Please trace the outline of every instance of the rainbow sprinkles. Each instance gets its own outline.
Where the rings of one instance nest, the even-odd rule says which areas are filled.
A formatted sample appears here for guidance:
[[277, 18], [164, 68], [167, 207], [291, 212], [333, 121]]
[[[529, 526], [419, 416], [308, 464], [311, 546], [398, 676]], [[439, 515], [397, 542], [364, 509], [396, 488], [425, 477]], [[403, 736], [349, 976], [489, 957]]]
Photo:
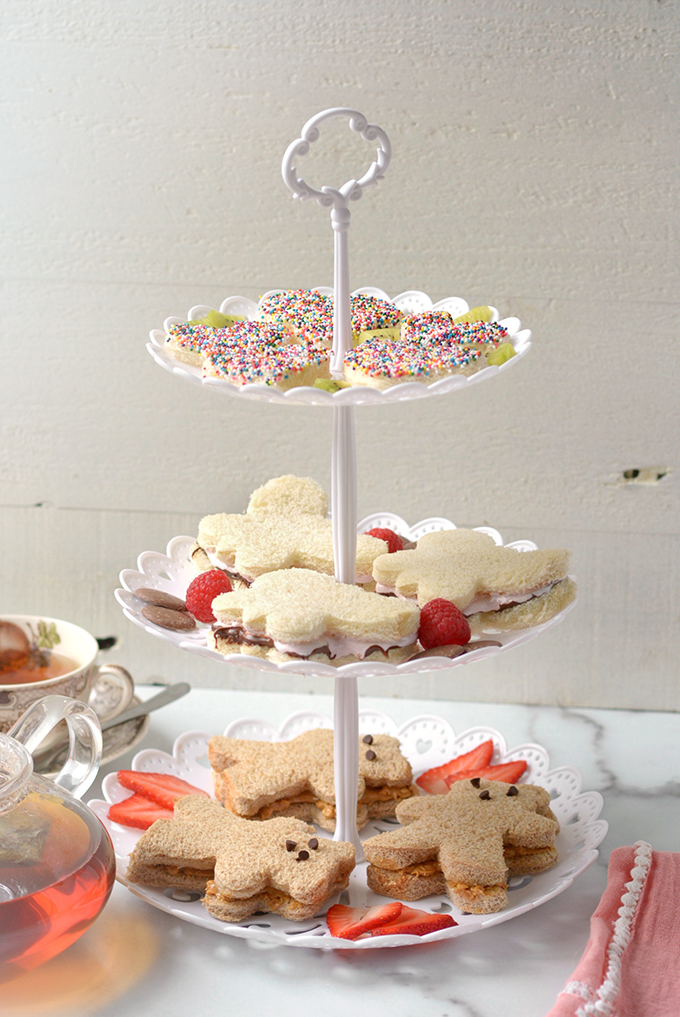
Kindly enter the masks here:
[[[165, 337], [165, 348], [172, 357], [201, 369], [204, 380], [226, 381], [235, 386], [262, 384], [283, 390], [330, 381], [330, 354], [333, 336], [333, 297], [314, 290], [288, 290], [267, 294], [260, 302], [257, 319], [240, 320], [212, 312], [201, 320], [170, 324]], [[490, 308], [479, 307], [456, 319], [446, 311], [436, 309], [418, 314], [406, 314], [387, 300], [365, 294], [351, 296], [352, 349], [345, 355], [343, 366], [345, 384], [383, 389], [411, 380], [427, 385], [452, 375], [470, 375], [494, 363], [499, 365], [516, 354], [507, 328], [490, 320]], [[228, 321], [225, 327], [212, 327], [221, 320]]]

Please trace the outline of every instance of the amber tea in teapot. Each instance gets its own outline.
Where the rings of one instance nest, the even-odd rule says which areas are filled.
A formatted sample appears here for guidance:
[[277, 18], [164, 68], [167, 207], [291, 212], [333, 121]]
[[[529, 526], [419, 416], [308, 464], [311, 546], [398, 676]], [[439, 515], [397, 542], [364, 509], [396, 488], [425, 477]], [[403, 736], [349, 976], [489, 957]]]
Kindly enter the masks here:
[[[115, 875], [115, 858], [109, 836], [96, 816], [74, 796], [87, 788], [95, 776], [101, 753], [101, 733], [95, 713], [81, 702], [61, 696], [51, 696], [34, 703], [7, 735], [0, 735], [0, 982], [5, 981], [50, 959], [74, 942], [100, 914], [110, 893]], [[61, 719], [65, 719], [72, 735], [68, 760], [54, 781], [33, 773], [30, 751]]]
[[21, 815], [17, 810], [8, 817], [0, 817], [0, 981], [43, 963], [75, 941], [100, 913], [110, 893], [115, 873], [115, 862], [108, 837], [98, 820], [75, 800], [67, 802], [50, 793], [45, 781], [45, 790], [31, 792], [24, 801]]

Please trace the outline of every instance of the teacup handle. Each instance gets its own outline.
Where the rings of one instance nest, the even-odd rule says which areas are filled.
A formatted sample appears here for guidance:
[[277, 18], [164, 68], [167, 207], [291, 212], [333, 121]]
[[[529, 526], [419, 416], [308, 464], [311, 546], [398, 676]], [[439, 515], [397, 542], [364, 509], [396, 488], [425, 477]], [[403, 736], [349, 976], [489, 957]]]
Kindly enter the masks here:
[[95, 711], [100, 722], [114, 718], [129, 706], [134, 694], [134, 679], [127, 669], [117, 664], [108, 663], [96, 666], [96, 672], [89, 698], [89, 705], [94, 707], [97, 697], [96, 687], [100, 678], [104, 675], [108, 682], [118, 687], [120, 694], [116, 702], [106, 710], [106, 708]]
[[79, 798], [93, 782], [97, 774], [102, 752], [102, 737], [99, 719], [92, 709], [81, 702], [64, 696], [51, 695], [33, 703], [7, 734], [33, 753], [45, 737], [60, 721], [65, 720], [69, 730], [69, 755], [60, 772], [53, 780], [55, 784]]

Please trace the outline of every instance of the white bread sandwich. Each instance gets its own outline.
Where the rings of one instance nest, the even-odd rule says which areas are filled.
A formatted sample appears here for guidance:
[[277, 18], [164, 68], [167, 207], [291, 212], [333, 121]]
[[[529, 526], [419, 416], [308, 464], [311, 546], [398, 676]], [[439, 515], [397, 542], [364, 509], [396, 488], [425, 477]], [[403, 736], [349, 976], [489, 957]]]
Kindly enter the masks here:
[[522, 551], [497, 545], [490, 535], [469, 529], [450, 529], [426, 534], [419, 539], [415, 548], [381, 556], [374, 561], [373, 573], [378, 593], [395, 595], [423, 606], [438, 597], [450, 601], [467, 616], [472, 632], [498, 632], [530, 627], [548, 620], [563, 609], [576, 597], [576, 584], [568, 575], [569, 551], [561, 549], [549, 549]]

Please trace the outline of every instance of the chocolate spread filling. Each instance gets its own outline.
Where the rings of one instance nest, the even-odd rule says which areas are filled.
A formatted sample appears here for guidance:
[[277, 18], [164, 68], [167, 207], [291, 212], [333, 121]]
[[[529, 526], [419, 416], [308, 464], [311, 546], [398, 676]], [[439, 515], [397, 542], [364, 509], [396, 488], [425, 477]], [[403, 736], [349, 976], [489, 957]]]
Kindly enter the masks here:
[[[213, 630], [216, 639], [240, 645], [253, 645], [274, 648], [275, 644], [271, 637], [251, 635], [247, 635], [243, 629], [237, 626], [228, 627], [216, 625]], [[374, 645], [367, 648], [364, 655], [365, 657], [374, 652], [381, 652], [387, 660], [390, 651], [393, 647], [386, 650], [379, 646]], [[324, 645], [314, 649], [312, 653], [322, 653], [334, 660], [336, 656], [332, 654], [328, 645]], [[286, 651], [289, 656], [301, 659], [308, 659], [304, 654], [297, 654], [290, 651]]]

